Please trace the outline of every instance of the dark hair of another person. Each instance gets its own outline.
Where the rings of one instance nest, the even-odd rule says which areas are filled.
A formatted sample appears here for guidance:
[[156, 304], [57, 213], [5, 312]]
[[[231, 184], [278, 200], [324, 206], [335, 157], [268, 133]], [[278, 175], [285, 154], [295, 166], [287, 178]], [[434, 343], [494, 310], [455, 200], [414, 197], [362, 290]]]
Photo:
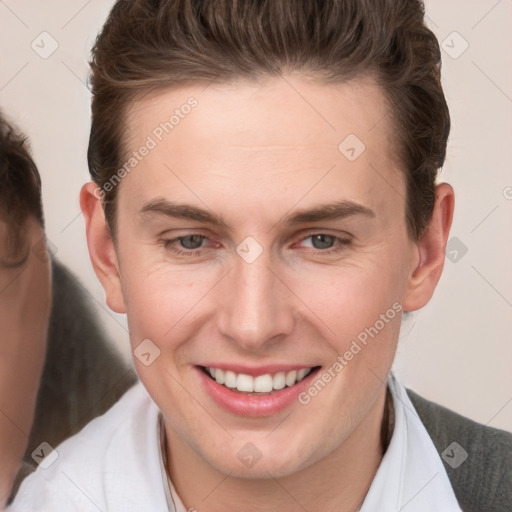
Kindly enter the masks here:
[[410, 238], [418, 239], [431, 218], [435, 197], [435, 178], [444, 161], [450, 126], [450, 117], [440, 81], [441, 56], [437, 39], [425, 24], [423, 2], [418, 0], [117, 0], [96, 42], [91, 59], [92, 119], [88, 155], [91, 177], [105, 192], [103, 199], [107, 221], [114, 235], [117, 186], [102, 188], [123, 164], [126, 147], [125, 135], [127, 110], [131, 103], [148, 93], [189, 84], [232, 81], [242, 79], [256, 81], [290, 72], [317, 79], [321, 83], [346, 82], [359, 77], [369, 78], [383, 89], [389, 104], [388, 114], [397, 158], [406, 177], [406, 221]]
[[23, 262], [29, 250], [25, 227], [27, 219], [32, 215], [44, 228], [44, 222], [41, 198], [41, 181], [39, 173], [30, 153], [27, 138], [9, 123], [0, 110], [0, 221], [4, 222], [7, 228], [6, 244], [0, 255], [0, 264], [14, 266]]

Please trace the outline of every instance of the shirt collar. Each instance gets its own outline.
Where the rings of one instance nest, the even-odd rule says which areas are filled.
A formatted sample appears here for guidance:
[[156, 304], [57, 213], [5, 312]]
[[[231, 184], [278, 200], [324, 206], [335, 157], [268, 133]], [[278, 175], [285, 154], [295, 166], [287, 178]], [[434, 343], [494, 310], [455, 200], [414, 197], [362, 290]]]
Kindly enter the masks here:
[[434, 510], [446, 512], [462, 512], [458, 504], [447, 474], [439, 455], [429, 435], [419, 417], [402, 384], [401, 385], [392, 373], [388, 380], [388, 385], [393, 401], [395, 420], [393, 435], [361, 508], [361, 512], [393, 511], [414, 512], [430, 512]]

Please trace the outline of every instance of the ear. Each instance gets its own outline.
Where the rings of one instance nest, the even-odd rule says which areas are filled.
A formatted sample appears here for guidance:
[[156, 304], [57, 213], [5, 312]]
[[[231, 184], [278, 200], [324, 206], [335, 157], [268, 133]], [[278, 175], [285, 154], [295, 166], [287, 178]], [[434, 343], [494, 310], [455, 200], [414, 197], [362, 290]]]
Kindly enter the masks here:
[[415, 265], [412, 269], [403, 305], [404, 311], [413, 311], [419, 309], [427, 304], [432, 296], [439, 280], [444, 266], [446, 246], [453, 217], [454, 205], [454, 192], [452, 187], [445, 183], [436, 186], [436, 198], [432, 218], [421, 238], [415, 243], [416, 249]]
[[118, 313], [126, 313], [122, 290], [119, 269], [119, 263], [113, 240], [105, 218], [103, 206], [101, 201], [102, 191], [94, 182], [88, 182], [82, 188], [80, 194], [80, 205], [85, 220], [88, 248], [93, 268], [105, 291], [107, 305], [114, 311]]

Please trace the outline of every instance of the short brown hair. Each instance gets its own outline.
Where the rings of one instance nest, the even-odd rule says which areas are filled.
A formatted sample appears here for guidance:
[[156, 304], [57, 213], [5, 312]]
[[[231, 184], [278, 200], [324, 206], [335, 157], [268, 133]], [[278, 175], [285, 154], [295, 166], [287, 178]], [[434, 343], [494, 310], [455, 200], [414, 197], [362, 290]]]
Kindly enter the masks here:
[[23, 259], [22, 254], [27, 244], [25, 223], [31, 215], [44, 227], [44, 222], [41, 198], [41, 181], [39, 173], [30, 153], [27, 138], [12, 125], [6, 119], [0, 110], [0, 221], [7, 223], [7, 236], [3, 243], [0, 259], [3, 263], [13, 264]]
[[[241, 78], [256, 79], [266, 76], [278, 76], [287, 71], [302, 72], [324, 82], [344, 82], [362, 75], [370, 75], [383, 90], [389, 102], [399, 160], [407, 177], [406, 221], [410, 237], [417, 240], [430, 220], [435, 200], [435, 181], [438, 169], [443, 166], [450, 127], [450, 117], [440, 81], [441, 56], [438, 41], [424, 21], [424, 4], [420, 0], [117, 0], [96, 42], [91, 60], [92, 122], [88, 154], [89, 169], [93, 179], [101, 188], [121, 165], [124, 148], [123, 131], [129, 103], [151, 91], [187, 84], [217, 80], [225, 82]], [[116, 186], [104, 195], [105, 214], [111, 229], [115, 221]]]

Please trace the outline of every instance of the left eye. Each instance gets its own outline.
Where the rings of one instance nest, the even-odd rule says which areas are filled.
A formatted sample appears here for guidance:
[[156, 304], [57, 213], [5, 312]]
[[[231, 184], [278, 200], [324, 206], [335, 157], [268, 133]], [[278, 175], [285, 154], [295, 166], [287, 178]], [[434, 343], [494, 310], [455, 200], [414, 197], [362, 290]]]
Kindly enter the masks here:
[[306, 245], [314, 248], [320, 250], [325, 249], [329, 249], [333, 247], [337, 240], [337, 237], [331, 235], [323, 234], [314, 234], [316, 235], [311, 235], [303, 239], [303, 243], [309, 241]]
[[347, 234], [347, 237], [343, 237], [322, 233], [316, 233], [305, 237], [299, 242], [299, 246], [306, 249], [315, 254], [328, 256], [327, 255], [341, 254], [352, 244], [351, 236]]
[[189, 250], [199, 249], [202, 245], [202, 244], [206, 237], [201, 235], [189, 235], [185, 236], [176, 238], [182, 248]]

